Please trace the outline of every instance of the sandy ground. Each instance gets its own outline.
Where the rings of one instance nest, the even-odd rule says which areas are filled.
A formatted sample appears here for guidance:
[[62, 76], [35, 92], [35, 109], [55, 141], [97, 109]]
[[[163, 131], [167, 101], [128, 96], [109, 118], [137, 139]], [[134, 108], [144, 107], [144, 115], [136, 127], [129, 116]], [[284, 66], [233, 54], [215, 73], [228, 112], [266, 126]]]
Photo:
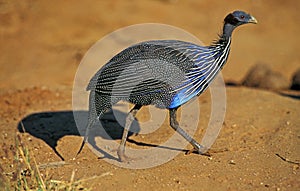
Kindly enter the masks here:
[[[207, 44], [216, 38], [221, 28], [224, 16], [232, 10], [239, 9], [248, 11], [258, 19], [259, 25], [244, 26], [235, 31], [230, 58], [223, 71], [225, 81], [240, 82], [246, 74], [250, 67], [259, 62], [269, 64], [273, 70], [280, 72], [289, 80], [299, 66], [299, 25], [298, 10], [300, 6], [299, 1], [229, 1], [171, 1], [156, 0], [146, 1], [73, 1], [69, 3], [60, 2], [30, 1], [14, 2], [2, 0], [0, 4], [0, 32], [1, 36], [0, 83], [0, 143], [1, 147], [0, 158], [1, 170], [5, 180], [11, 179], [11, 172], [15, 171], [13, 150], [16, 134], [21, 132], [22, 139], [32, 152], [38, 164], [61, 161], [60, 157], [54, 152], [53, 147], [65, 160], [66, 164], [55, 168], [41, 169], [42, 174], [49, 173], [54, 180], [69, 180], [74, 170], [76, 180], [97, 176], [104, 176], [85, 182], [86, 186], [96, 190], [299, 190], [300, 134], [300, 101], [300, 92], [287, 90], [278, 92], [235, 86], [226, 86], [227, 104], [225, 120], [222, 131], [211, 149], [218, 150], [210, 157], [193, 154], [185, 155], [184, 151], [165, 164], [149, 169], [135, 170], [117, 167], [96, 156], [89, 148], [85, 146], [79, 157], [73, 160], [82, 140], [72, 118], [72, 85], [77, 68], [84, 54], [94, 43], [107, 34], [119, 28], [138, 23], [152, 22], [163, 23], [182, 28], [193, 34]], [[146, 148], [159, 143], [173, 133], [166, 120], [158, 131], [144, 136], [138, 135], [129, 137], [133, 141], [127, 145], [136, 148]], [[203, 129], [208, 123], [210, 111], [210, 96], [207, 92], [199, 98], [201, 106], [201, 114], [195, 139], [200, 140]], [[141, 120], [146, 120], [147, 108], [136, 117]], [[22, 119], [27, 133], [22, 133], [19, 123]], [[136, 142], [144, 143], [149, 146], [138, 146]], [[194, 118], [191, 114], [188, 121], [193, 122]]]

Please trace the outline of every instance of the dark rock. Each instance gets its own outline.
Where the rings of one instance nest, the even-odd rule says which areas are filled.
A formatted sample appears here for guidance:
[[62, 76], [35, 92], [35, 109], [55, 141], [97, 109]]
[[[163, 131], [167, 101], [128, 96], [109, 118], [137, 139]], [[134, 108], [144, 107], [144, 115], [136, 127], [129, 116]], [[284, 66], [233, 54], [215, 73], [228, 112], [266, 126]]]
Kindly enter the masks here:
[[271, 71], [273, 72], [268, 73], [267, 76], [264, 77], [260, 85], [261, 88], [277, 90], [282, 89], [288, 89], [290, 86], [290, 82], [281, 74], [277, 72]]
[[296, 90], [300, 90], [300, 69], [298, 69], [295, 73], [292, 78], [292, 82], [291, 89]]
[[268, 65], [262, 64], [256, 64], [258, 65], [254, 65], [248, 72], [242, 83], [242, 85], [252, 87], [259, 87], [262, 81], [267, 74], [271, 72], [271, 70]]
[[250, 87], [255, 87], [265, 89], [279, 90], [280, 89], [288, 89], [290, 85], [289, 81], [281, 74], [277, 72], [271, 70], [271, 69], [268, 65], [264, 64], [257, 64], [250, 69], [248, 73], [244, 79], [242, 83], [242, 85]]

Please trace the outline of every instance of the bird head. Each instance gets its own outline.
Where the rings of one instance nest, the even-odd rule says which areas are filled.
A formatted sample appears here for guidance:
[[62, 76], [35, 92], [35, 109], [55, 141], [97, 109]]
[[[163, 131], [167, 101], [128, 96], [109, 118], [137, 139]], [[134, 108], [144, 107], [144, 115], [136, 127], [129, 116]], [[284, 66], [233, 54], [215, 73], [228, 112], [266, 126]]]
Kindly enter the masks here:
[[256, 24], [257, 22], [257, 21], [253, 16], [249, 14], [244, 12], [245, 11], [234, 11], [226, 16], [224, 20], [224, 24], [229, 24], [234, 26], [234, 27], [245, 24], [250, 23]]

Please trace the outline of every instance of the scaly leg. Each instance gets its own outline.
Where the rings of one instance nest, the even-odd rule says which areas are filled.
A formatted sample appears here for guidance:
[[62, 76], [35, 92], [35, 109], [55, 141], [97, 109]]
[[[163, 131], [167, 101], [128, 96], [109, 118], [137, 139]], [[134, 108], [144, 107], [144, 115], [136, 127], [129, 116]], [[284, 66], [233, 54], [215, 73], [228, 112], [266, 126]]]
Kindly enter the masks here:
[[88, 140], [88, 136], [90, 128], [91, 128], [94, 123], [94, 122], [92, 119], [90, 122], [89, 120], [86, 130], [85, 135], [80, 148], [76, 155], [76, 157], [79, 155], [83, 148], [85, 144]]
[[127, 117], [126, 118], [125, 126], [124, 129], [121, 142], [120, 144], [117, 152], [119, 159], [122, 162], [129, 158], [125, 156], [125, 146], [128, 134], [129, 129], [134, 119], [137, 112], [142, 106], [140, 105], [135, 105], [133, 109], [129, 112]]
[[170, 119], [170, 126], [182, 136], [193, 146], [195, 151], [196, 151], [200, 154], [205, 154], [201, 151], [203, 148], [203, 146], [201, 145], [189, 135], [181, 128], [180, 127], [178, 122], [177, 121], [176, 116], [176, 112], [178, 108], [173, 108], [175, 109], [169, 109]]
[[[78, 155], [82, 150], [86, 142], [88, 142], [88, 137], [90, 130], [93, 126], [96, 121], [110, 108], [113, 103], [111, 103], [111, 101], [109, 97], [102, 97], [93, 90], [91, 90], [89, 97], [89, 104], [88, 119], [88, 123], [86, 127], [86, 130], [85, 135], [80, 148], [76, 156], [77, 157]], [[102, 105], [97, 105], [97, 103], [100, 104]]]

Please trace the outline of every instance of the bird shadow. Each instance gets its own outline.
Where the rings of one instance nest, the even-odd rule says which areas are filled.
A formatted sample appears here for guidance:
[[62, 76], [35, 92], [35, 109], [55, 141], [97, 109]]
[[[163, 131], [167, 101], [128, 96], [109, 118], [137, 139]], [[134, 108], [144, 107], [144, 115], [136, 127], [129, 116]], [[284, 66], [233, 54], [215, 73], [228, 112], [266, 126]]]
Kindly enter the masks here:
[[294, 99], [300, 100], [300, 96], [298, 93], [298, 95], [290, 93], [286, 93], [281, 92], [277, 93], [280, 94], [282, 96]]
[[[55, 112], [44, 112], [34, 113], [29, 115], [25, 117], [19, 122], [17, 127], [19, 132], [24, 133], [28, 133], [33, 136], [42, 140], [49, 146], [50, 146], [57, 156], [62, 160], [65, 158], [57, 151], [56, 147], [59, 140], [63, 137], [68, 135], [81, 136], [85, 135], [85, 125], [87, 124], [88, 112], [86, 111], [57, 111]], [[96, 138], [101, 137], [102, 139], [117, 140], [122, 138], [123, 130], [127, 113], [115, 110], [113, 111], [111, 110], [103, 115], [103, 117], [99, 121], [102, 128], [94, 128], [93, 132], [89, 134], [88, 142], [95, 150], [104, 156], [100, 158], [106, 158], [110, 159], [119, 160], [118, 159], [104, 150], [100, 148], [97, 144]], [[166, 147], [154, 144], [144, 143], [135, 141], [132, 139], [128, 138], [128, 142], [138, 145], [142, 146], [155, 147], [186, 152], [186, 150], [176, 148]], [[134, 120], [134, 121], [129, 132], [128, 137], [138, 133], [140, 130], [140, 126], [138, 120]], [[98, 129], [106, 130], [104, 132]]]
[[226, 81], [225, 84], [226, 86], [231, 87], [238, 87], [243, 85], [238, 82], [234, 81]]
[[[224, 84], [228, 87], [245, 87], [255, 89], [268, 91], [273, 92], [281, 96], [287, 97], [293, 99], [300, 100], [300, 96], [299, 91], [295, 91], [297, 90], [299, 89], [293, 89], [292, 87], [289, 89], [284, 90], [287, 91], [291, 91], [289, 92], [285, 92], [281, 90], [275, 90], [262, 88], [256, 87], [252, 87], [246, 86], [238, 82], [232, 81], [228, 81]], [[295, 93], [292, 93], [293, 92]]]
[[[63, 137], [68, 135], [81, 136], [85, 134], [85, 124], [87, 123], [88, 113], [87, 111], [58, 111], [56, 112], [46, 112], [34, 113], [29, 115], [25, 117], [19, 122], [17, 127], [19, 132], [24, 133], [28, 133], [33, 136], [42, 140], [53, 149], [57, 156], [64, 160], [63, 156], [57, 151], [56, 147], [59, 140]], [[120, 111], [109, 111], [99, 120], [103, 128], [112, 140], [122, 139], [123, 127], [121, 123], [125, 121], [127, 114]], [[97, 147], [94, 139], [89, 139], [89, 143], [106, 157], [111, 158], [109, 154]], [[138, 132], [140, 128], [137, 120], [133, 121], [134, 132]], [[99, 136], [99, 134], [95, 133], [92, 138]], [[134, 133], [130, 131], [128, 136], [132, 136]], [[117, 116], [118, 120], [114, 117]]]

